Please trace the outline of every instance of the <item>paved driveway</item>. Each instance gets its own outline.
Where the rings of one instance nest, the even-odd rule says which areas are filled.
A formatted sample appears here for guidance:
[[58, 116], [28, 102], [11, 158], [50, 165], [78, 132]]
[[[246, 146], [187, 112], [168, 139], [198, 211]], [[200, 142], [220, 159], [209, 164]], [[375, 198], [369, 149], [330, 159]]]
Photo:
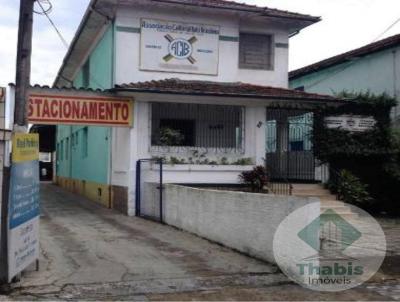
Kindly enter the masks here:
[[50, 184], [43, 184], [42, 189], [41, 246], [42, 254], [39, 273], [31, 270], [24, 274], [22, 280], [8, 298], [19, 299], [120, 299], [156, 299], [189, 300], [193, 298], [209, 300], [233, 299], [248, 300], [303, 300], [360, 300], [364, 299], [381, 300], [383, 296], [363, 288], [336, 294], [321, 294], [303, 289], [291, 283], [271, 265], [243, 255], [224, 247], [171, 227], [134, 217], [127, 217], [114, 211], [106, 209], [78, 196]]

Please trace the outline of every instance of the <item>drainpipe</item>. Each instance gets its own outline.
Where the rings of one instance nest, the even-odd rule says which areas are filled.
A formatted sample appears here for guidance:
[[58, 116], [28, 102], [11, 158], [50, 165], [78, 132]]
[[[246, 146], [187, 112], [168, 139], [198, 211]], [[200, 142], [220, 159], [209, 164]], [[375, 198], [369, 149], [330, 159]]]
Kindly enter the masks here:
[[108, 180], [109, 198], [109, 208], [112, 208], [112, 176], [113, 170], [112, 172], [113, 167], [112, 162], [113, 158], [112, 146], [113, 128], [109, 128], [108, 134], [109, 150], [109, 167]]
[[69, 151], [69, 177], [72, 182], [72, 168], [73, 168], [72, 164], [73, 160], [72, 149], [72, 126], [68, 126], [70, 127], [69, 144], [68, 149], [69, 147], [68, 153]]

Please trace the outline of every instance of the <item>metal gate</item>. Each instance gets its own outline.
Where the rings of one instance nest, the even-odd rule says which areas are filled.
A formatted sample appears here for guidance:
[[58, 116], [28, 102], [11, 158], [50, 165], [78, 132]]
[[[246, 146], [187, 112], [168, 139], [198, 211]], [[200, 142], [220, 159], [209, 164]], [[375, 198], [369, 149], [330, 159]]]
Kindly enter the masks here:
[[313, 126], [313, 112], [303, 110], [287, 109], [271, 109], [267, 108], [266, 137], [266, 156], [267, 168], [270, 167], [271, 177], [274, 180], [286, 179], [294, 181], [315, 181], [315, 160], [311, 138]]
[[163, 161], [160, 159], [142, 159], [137, 161], [136, 166], [136, 216], [160, 222], [163, 222]]

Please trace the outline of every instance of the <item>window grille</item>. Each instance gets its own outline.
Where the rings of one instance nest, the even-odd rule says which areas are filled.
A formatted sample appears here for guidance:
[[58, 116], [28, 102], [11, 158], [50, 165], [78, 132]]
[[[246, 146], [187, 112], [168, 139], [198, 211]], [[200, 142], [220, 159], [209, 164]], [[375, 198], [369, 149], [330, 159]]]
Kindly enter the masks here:
[[244, 108], [239, 106], [210, 105], [192, 104], [162, 103], [151, 103], [151, 151], [156, 152], [169, 152], [173, 153], [194, 150], [200, 150], [209, 151], [217, 153], [243, 153], [244, 121]]

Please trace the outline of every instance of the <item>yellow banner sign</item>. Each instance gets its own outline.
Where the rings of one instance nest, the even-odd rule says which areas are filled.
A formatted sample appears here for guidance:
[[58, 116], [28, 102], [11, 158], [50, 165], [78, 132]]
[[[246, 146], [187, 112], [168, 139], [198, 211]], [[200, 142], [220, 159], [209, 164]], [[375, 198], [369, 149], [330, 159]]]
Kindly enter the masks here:
[[83, 125], [111, 126], [118, 127], [129, 127], [132, 125], [133, 115], [132, 101], [128, 99], [105, 97], [88, 97], [60, 95], [41, 95], [31, 94], [29, 101], [28, 119], [31, 123], [42, 124], [60, 124]]
[[39, 136], [37, 133], [29, 134], [19, 133], [15, 133], [13, 137], [12, 146], [12, 158], [13, 162], [20, 162], [38, 160], [39, 158]]

